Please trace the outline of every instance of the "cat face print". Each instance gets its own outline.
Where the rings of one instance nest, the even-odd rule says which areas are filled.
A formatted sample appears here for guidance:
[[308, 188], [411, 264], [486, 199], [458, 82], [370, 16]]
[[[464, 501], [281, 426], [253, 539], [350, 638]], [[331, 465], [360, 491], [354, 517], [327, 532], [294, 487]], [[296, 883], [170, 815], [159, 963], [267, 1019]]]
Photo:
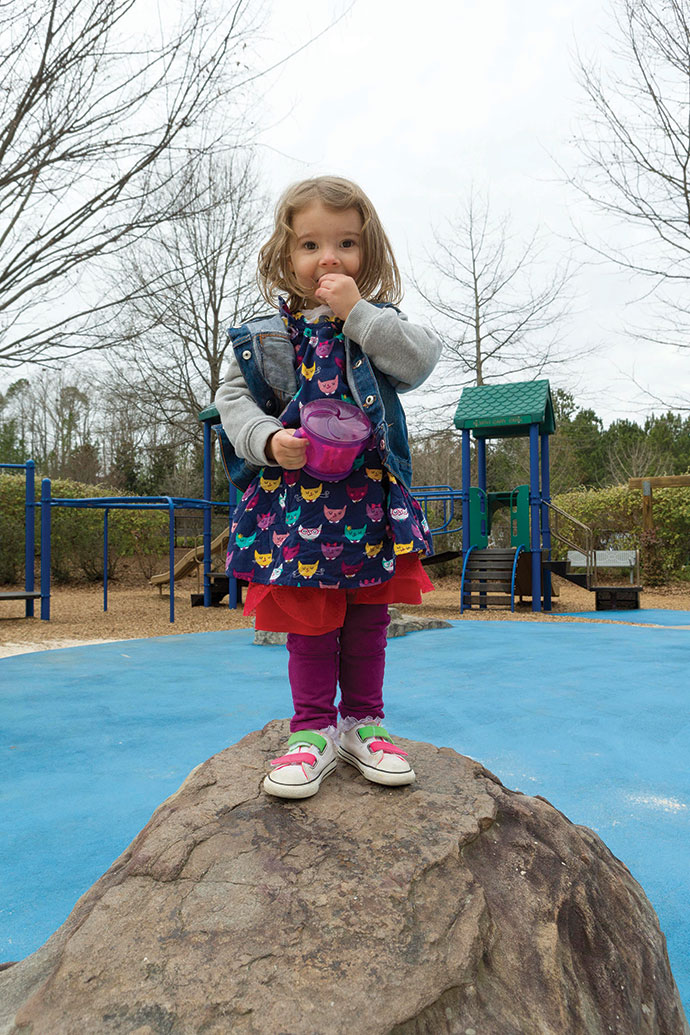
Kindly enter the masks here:
[[337, 388], [338, 382], [338, 375], [335, 378], [323, 381], [317, 378], [317, 383], [319, 388], [323, 393], [324, 395], [329, 396], [334, 394]]
[[329, 339], [321, 342], [316, 348], [316, 355], [321, 358], [327, 358], [330, 354], [334, 345], [334, 339]]
[[347, 493], [353, 503], [357, 503], [364, 499], [367, 494], [368, 489], [366, 485], [360, 487], [347, 485]]
[[313, 488], [308, 488], [304, 486], [301, 486], [300, 490], [302, 498], [307, 502], [314, 502], [321, 494], [323, 487], [322, 482]]
[[343, 520], [346, 512], [346, 507], [338, 508], [331, 508], [324, 506], [323, 510], [325, 518], [331, 523], [337, 523]]
[[281, 482], [281, 477], [273, 479], [269, 479], [263, 476], [260, 479], [260, 486], [266, 493], [271, 493], [277, 490]]

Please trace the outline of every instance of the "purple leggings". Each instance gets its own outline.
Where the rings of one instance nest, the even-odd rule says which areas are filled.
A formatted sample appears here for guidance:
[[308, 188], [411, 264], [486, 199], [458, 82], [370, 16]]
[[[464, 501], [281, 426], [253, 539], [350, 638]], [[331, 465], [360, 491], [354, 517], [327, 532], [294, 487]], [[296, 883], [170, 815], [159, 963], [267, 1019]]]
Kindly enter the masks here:
[[322, 729], [336, 724], [337, 716], [335, 701], [338, 682], [341, 690], [340, 715], [358, 718], [383, 717], [383, 684], [387, 628], [389, 623], [387, 604], [348, 604], [343, 627], [325, 634], [312, 636], [289, 633], [287, 640], [289, 655], [288, 669], [295, 712], [290, 724], [291, 732], [306, 729]]

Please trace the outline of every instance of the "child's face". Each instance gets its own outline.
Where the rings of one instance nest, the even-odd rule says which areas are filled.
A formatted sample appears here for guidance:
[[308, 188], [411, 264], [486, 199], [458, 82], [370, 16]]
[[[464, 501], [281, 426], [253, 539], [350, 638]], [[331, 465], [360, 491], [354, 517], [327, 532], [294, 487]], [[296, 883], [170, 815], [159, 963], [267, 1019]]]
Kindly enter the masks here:
[[329, 208], [319, 201], [312, 201], [293, 216], [292, 230], [294, 234], [290, 252], [290, 265], [305, 299], [316, 306], [320, 304], [314, 294], [320, 277], [327, 273], [342, 274], [356, 280], [362, 264], [361, 238], [362, 228], [362, 217], [355, 208], [341, 210]]

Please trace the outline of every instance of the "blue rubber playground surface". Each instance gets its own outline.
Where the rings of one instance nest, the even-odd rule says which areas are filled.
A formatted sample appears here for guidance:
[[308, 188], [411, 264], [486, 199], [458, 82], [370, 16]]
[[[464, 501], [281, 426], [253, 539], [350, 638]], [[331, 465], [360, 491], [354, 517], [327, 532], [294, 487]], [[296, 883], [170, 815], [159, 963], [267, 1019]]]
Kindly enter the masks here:
[[642, 610], [598, 612], [575, 612], [561, 616], [566, 617], [596, 618], [597, 621], [608, 621], [620, 623], [633, 623], [637, 625], [652, 625], [669, 626], [690, 628], [690, 612], [682, 611], [675, 611], [664, 609], [646, 609]]
[[[449, 746], [482, 762], [510, 788], [546, 797], [573, 821], [593, 828], [640, 882], [659, 917], [686, 1012], [690, 1010], [690, 733], [690, 612], [638, 612], [610, 616], [601, 623], [561, 622], [457, 621], [450, 629], [415, 633], [388, 643], [386, 724], [394, 734]], [[0, 660], [0, 888], [0, 961], [19, 959], [37, 949], [66, 918], [76, 900], [108, 867], [194, 766], [269, 720], [290, 712], [284, 648], [253, 646], [251, 630], [142, 639], [31, 654]]]

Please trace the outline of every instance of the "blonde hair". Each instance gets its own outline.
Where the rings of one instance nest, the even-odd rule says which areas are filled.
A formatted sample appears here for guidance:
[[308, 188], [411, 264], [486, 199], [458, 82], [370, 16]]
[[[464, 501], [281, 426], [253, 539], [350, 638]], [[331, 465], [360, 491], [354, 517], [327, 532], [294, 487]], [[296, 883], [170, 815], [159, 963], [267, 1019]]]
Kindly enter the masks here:
[[275, 210], [275, 228], [270, 238], [260, 249], [257, 279], [263, 297], [272, 305], [276, 305], [278, 293], [287, 294], [289, 305], [293, 312], [304, 306], [305, 300], [290, 266], [290, 251], [294, 234], [292, 226], [295, 215], [312, 202], [319, 201], [328, 208], [343, 210], [352, 208], [359, 212], [363, 223], [361, 235], [362, 265], [356, 280], [360, 293], [368, 301], [398, 303], [402, 296], [400, 274], [388, 239], [373, 205], [359, 186], [346, 179], [333, 176], [320, 176], [290, 185], [278, 201]]

